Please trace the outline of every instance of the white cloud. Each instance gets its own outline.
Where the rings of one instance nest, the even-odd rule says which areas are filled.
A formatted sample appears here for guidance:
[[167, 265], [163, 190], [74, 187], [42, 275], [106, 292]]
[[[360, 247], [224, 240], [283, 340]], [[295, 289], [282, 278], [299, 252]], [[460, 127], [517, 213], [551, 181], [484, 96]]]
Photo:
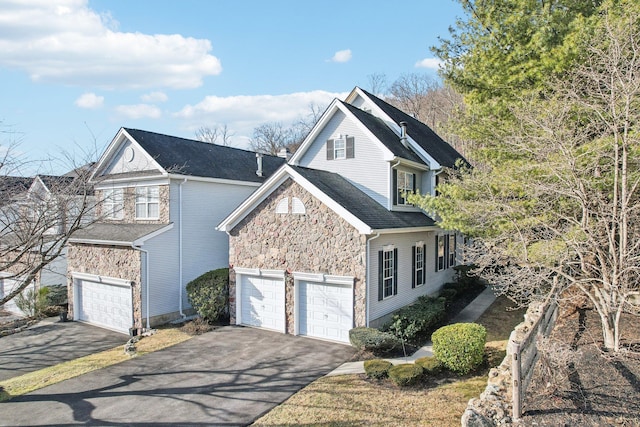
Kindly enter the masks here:
[[436, 58], [426, 58], [416, 62], [415, 67], [418, 68], [425, 68], [429, 69], [438, 70], [442, 67], [443, 63], [442, 61]]
[[157, 92], [152, 92], [141, 96], [141, 100], [144, 102], [149, 103], [161, 102], [165, 102], [168, 100], [168, 96], [164, 93], [155, 91]]
[[134, 105], [121, 105], [116, 107], [116, 112], [121, 115], [127, 118], [131, 119], [135, 119], [148, 118], [157, 119], [162, 116], [162, 112], [157, 106], [148, 104], [138, 104]]
[[140, 88], [151, 87], [192, 88], [201, 86], [204, 76], [220, 74], [222, 68], [219, 59], [210, 54], [212, 47], [210, 41], [177, 35], [149, 34], [117, 32], [117, 25], [109, 15], [100, 15], [88, 7], [88, 0], [36, 0], [28, 2], [10, 0], [3, 2], [3, 9], [0, 15], [0, 66], [23, 70], [35, 81], [109, 88]]
[[102, 107], [104, 102], [104, 96], [99, 96], [94, 93], [85, 93], [75, 100], [75, 105], [81, 108], [90, 109], [96, 109]]
[[203, 126], [211, 127], [226, 124], [235, 134], [231, 141], [232, 145], [246, 149], [254, 128], [266, 122], [282, 122], [286, 127], [309, 113], [309, 107], [311, 103], [324, 108], [335, 98], [344, 99], [349, 93], [333, 93], [320, 90], [316, 91], [277, 95], [237, 96], [224, 97], [208, 96], [195, 105], [188, 105], [174, 115], [184, 121], [184, 128], [192, 132]]
[[352, 53], [350, 49], [345, 49], [347, 50], [343, 50], [337, 51], [331, 59], [332, 62], [336, 62], [341, 63], [348, 62], [352, 57]]

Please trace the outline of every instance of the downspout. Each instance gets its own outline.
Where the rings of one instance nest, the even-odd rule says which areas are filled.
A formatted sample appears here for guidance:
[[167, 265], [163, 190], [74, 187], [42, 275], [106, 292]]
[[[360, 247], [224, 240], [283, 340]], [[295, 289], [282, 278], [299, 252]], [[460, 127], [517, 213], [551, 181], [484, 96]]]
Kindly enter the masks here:
[[150, 280], [149, 279], [149, 255], [148, 251], [143, 249], [139, 246], [136, 246], [135, 241], [131, 246], [133, 250], [137, 250], [145, 254], [146, 265], [145, 266], [145, 278], [146, 296], [145, 300], [146, 308], [146, 329], [150, 331], [150, 309], [149, 300], [150, 302], [149, 291], [150, 287], [149, 284]]
[[183, 320], [186, 316], [183, 311], [182, 293], [183, 273], [183, 219], [182, 186], [187, 182], [187, 178], [183, 178], [185, 179], [179, 184], [179, 287], [179, 313]]
[[366, 314], [366, 327], [369, 327], [369, 289], [371, 284], [370, 279], [370, 262], [369, 264], [370, 256], [370, 242], [380, 237], [380, 233], [377, 233], [377, 235], [367, 240], [366, 249], [366, 258], [367, 256], [366, 263], [367, 269], [366, 273], [367, 277], [366, 278], [365, 297], [366, 301], [365, 300]]

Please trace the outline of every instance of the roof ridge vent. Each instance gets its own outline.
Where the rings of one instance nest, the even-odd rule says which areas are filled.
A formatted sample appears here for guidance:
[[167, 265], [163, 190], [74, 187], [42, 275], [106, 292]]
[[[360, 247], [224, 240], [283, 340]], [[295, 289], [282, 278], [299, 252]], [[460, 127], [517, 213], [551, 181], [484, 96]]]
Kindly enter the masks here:
[[408, 140], [407, 135], [407, 122], [403, 121], [401, 121], [400, 123], [399, 121], [400, 129], [400, 142], [407, 148], [409, 148]]

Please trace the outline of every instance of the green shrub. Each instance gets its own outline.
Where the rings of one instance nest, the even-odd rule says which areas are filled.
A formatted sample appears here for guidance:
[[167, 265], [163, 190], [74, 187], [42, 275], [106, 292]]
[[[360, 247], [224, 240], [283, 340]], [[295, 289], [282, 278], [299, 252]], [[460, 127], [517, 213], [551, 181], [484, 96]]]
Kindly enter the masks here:
[[67, 286], [61, 284], [59, 285], [53, 285], [47, 287], [48, 291], [46, 298], [46, 305], [51, 306], [61, 306], [67, 304], [68, 300]]
[[448, 288], [446, 289], [442, 289], [438, 297], [445, 298], [448, 304], [449, 303], [453, 302], [458, 296], [458, 292], [456, 289], [452, 288]]
[[349, 335], [350, 342], [356, 349], [371, 351], [377, 354], [389, 352], [401, 344], [394, 334], [391, 334], [374, 328], [358, 327], [350, 330]]
[[486, 329], [481, 325], [473, 323], [459, 323], [445, 326], [439, 329], [432, 334], [433, 352], [435, 356], [445, 367], [454, 372], [463, 375], [472, 371], [482, 363], [484, 355], [484, 348], [486, 341]]
[[419, 358], [415, 360], [415, 364], [420, 365], [423, 369], [425, 374], [435, 374], [439, 373], [443, 370], [443, 366], [441, 362], [435, 357], [431, 356], [427, 356], [425, 357]]
[[42, 317], [44, 311], [47, 306], [47, 297], [50, 290], [46, 287], [42, 287], [37, 290], [31, 288], [15, 296], [15, 305], [28, 317]]
[[189, 282], [186, 287], [187, 295], [190, 303], [200, 316], [211, 321], [215, 321], [229, 315], [229, 268], [222, 268], [210, 271]]
[[419, 298], [414, 304], [401, 309], [393, 315], [391, 322], [384, 326], [384, 330], [393, 334], [398, 338], [410, 342], [416, 342], [434, 329], [441, 322], [445, 315], [445, 299], [424, 296]]
[[478, 267], [474, 265], [467, 265], [463, 264], [452, 267], [456, 273], [455, 279], [458, 286], [459, 291], [467, 291], [477, 286], [486, 287], [482, 281], [479, 276], [472, 272], [472, 271]]
[[365, 374], [370, 378], [379, 379], [383, 379], [387, 377], [389, 369], [394, 365], [390, 362], [385, 360], [377, 359], [372, 360], [368, 360], [364, 361], [364, 366]]
[[405, 364], [401, 364], [392, 366], [389, 370], [388, 373], [389, 378], [398, 386], [405, 386], [410, 385], [416, 383], [420, 379], [423, 374], [423, 369], [421, 365], [410, 363]]

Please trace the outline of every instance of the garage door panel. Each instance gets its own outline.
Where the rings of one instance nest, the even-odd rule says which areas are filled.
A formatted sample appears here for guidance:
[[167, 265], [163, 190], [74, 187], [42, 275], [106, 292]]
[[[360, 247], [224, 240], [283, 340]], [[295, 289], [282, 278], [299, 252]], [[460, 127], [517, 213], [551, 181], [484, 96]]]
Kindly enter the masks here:
[[347, 285], [338, 285], [312, 282], [300, 281], [298, 285], [299, 307], [298, 312], [299, 334], [325, 339], [344, 342], [348, 342], [348, 332], [352, 327], [353, 322], [352, 287]]
[[284, 280], [280, 279], [251, 276], [242, 276], [241, 283], [241, 324], [266, 328], [284, 332], [285, 330], [285, 317], [284, 313], [285, 301]]
[[77, 280], [75, 287], [77, 306], [77, 312], [76, 316], [77, 320], [84, 321], [99, 326], [125, 333], [129, 333], [129, 328], [132, 327], [132, 301], [131, 288], [126, 286], [120, 286], [103, 283], [94, 282], [89, 280]]

